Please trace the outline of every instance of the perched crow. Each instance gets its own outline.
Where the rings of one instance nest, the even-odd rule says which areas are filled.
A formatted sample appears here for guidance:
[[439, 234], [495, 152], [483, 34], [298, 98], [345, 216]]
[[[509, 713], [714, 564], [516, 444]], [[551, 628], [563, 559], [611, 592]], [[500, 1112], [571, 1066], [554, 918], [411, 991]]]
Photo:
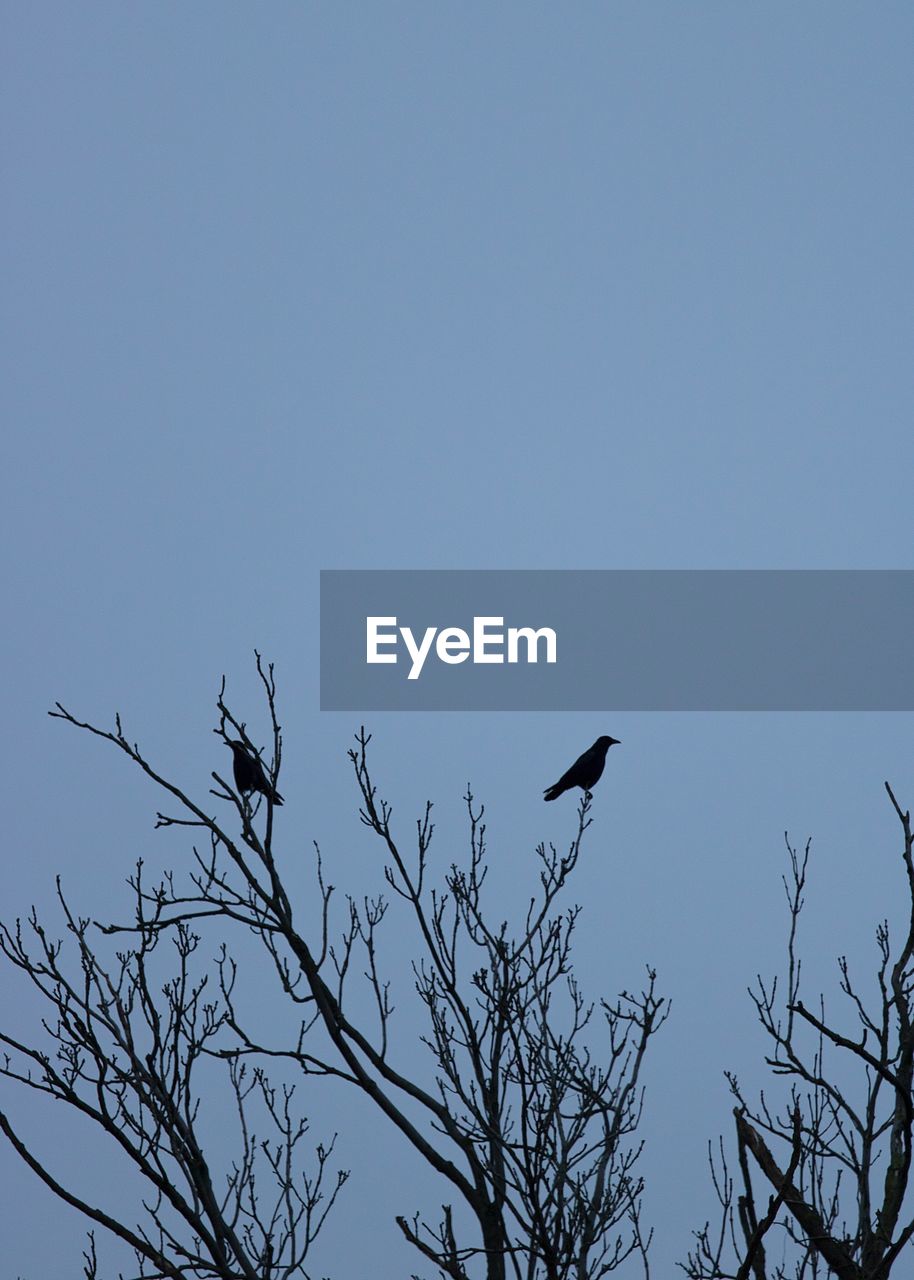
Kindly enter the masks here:
[[566, 791], [576, 786], [580, 787], [586, 792], [590, 791], [602, 775], [608, 749], [620, 741], [609, 736], [601, 736], [588, 750], [584, 752], [556, 783], [545, 790], [544, 798], [547, 802], [555, 799]]
[[235, 784], [239, 792], [243, 794], [258, 792], [264, 795], [276, 805], [283, 805], [283, 799], [267, 779], [260, 759], [250, 753], [241, 741], [228, 741], [233, 753], [233, 768]]

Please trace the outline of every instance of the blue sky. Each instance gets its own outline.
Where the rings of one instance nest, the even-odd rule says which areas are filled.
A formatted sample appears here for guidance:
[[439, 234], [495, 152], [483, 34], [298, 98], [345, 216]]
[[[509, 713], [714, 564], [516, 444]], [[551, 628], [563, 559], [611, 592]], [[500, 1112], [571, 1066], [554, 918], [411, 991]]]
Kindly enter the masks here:
[[[634, 5], [92, 5], [7, 6], [2, 60], [4, 471], [7, 915], [50, 904], [56, 872], [93, 914], [124, 905], [123, 877], [136, 855], [180, 866], [182, 845], [150, 830], [157, 797], [112, 754], [44, 717], [55, 698], [100, 721], [121, 709], [129, 729], [165, 767], [204, 792], [214, 760], [212, 706], [223, 671], [246, 718], [258, 716], [251, 654], [255, 645], [278, 664], [287, 748], [283, 818], [292, 858], [319, 838], [340, 882], [362, 893], [380, 873], [357, 823], [345, 755], [356, 718], [317, 712], [317, 571], [335, 567], [911, 567], [912, 383], [912, 10], [905, 4]], [[597, 822], [580, 876], [582, 976], [594, 994], [633, 984], [651, 961], [675, 1005], [650, 1077], [645, 1172], [652, 1178], [657, 1274], [664, 1275], [712, 1207], [703, 1175], [704, 1142], [729, 1122], [723, 1067], [762, 1081], [746, 984], [778, 963], [783, 830], [816, 840], [808, 941], [811, 971], [827, 973], [839, 951], [868, 957], [873, 927], [895, 905], [897, 840], [881, 780], [914, 802], [910, 716], [563, 716], [377, 715], [376, 769], [407, 829], [428, 796], [438, 802], [441, 843], [463, 840], [459, 798], [468, 776], [488, 806], [492, 848], [507, 903], [538, 839], [569, 836], [572, 806], [542, 808], [540, 791], [600, 731], [622, 738], [598, 793]], [[333, 1275], [354, 1276], [388, 1247], [392, 1275], [409, 1265], [391, 1217], [439, 1199], [406, 1160], [396, 1187], [378, 1176], [402, 1156], [367, 1113], [372, 1145], [340, 1139], [370, 1193], [331, 1239]], [[11, 1275], [75, 1274], [81, 1227], [0, 1151], [11, 1187], [4, 1230]], [[26, 1108], [39, 1140], [57, 1143], [60, 1116]], [[4, 982], [11, 1017], [27, 1019], [28, 1003]]]

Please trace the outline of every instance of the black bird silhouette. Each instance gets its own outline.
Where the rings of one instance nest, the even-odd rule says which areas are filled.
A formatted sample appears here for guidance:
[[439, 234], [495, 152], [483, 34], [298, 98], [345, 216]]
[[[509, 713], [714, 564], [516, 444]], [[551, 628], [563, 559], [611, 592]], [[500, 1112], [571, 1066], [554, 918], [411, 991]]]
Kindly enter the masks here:
[[283, 799], [267, 778], [260, 759], [249, 752], [244, 743], [230, 740], [228, 744], [233, 752], [233, 770], [236, 787], [241, 794], [256, 792], [263, 794], [275, 805], [283, 805]]
[[609, 736], [601, 736], [590, 748], [583, 753], [555, 784], [545, 790], [544, 799], [548, 802], [554, 800], [566, 791], [576, 786], [580, 787], [586, 792], [590, 791], [602, 775], [608, 749], [620, 741]]

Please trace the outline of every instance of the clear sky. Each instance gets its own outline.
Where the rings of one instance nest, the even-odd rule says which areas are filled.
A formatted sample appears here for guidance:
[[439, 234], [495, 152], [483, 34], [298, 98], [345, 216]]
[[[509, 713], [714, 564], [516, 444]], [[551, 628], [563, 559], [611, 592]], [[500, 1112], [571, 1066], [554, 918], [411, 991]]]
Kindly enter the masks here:
[[[157, 795], [112, 752], [44, 716], [57, 697], [96, 721], [122, 710], [128, 729], [164, 767], [203, 794], [221, 756], [209, 727], [222, 672], [243, 716], [257, 719], [252, 648], [276, 661], [286, 739], [282, 833], [292, 860], [319, 838], [337, 884], [360, 894], [380, 884], [380, 866], [357, 820], [345, 752], [358, 718], [317, 712], [317, 570], [335, 567], [912, 567], [912, 137], [914, 14], [909, 4], [312, 4], [230, 5], [6, 4], [2, 59], [3, 459], [6, 916], [51, 903], [55, 873], [92, 915], [125, 908], [123, 877], [140, 852], [155, 866], [182, 865], [187, 846], [151, 830]], [[650, 961], [675, 1007], [651, 1064], [643, 1157], [661, 1277], [714, 1207], [704, 1175], [704, 1146], [731, 1118], [722, 1069], [763, 1083], [747, 984], [780, 963], [783, 832], [815, 838], [807, 943], [811, 973], [831, 976], [838, 953], [870, 959], [873, 928], [898, 900], [897, 836], [881, 780], [914, 805], [911, 716], [566, 715], [376, 715], [375, 768], [407, 835], [427, 796], [437, 802], [442, 859], [464, 841], [459, 799], [468, 777], [485, 803], [507, 911], [538, 839], [570, 836], [573, 803], [542, 806], [540, 792], [601, 731], [616, 736], [579, 879], [581, 979], [594, 996], [634, 985]], [[318, 1096], [307, 1108], [319, 1137], [341, 1124], [340, 1157], [355, 1170], [321, 1258], [336, 1280], [409, 1269], [392, 1215], [440, 1204], [440, 1193], [366, 1111], [363, 1136]], [[76, 1276], [83, 1228], [1, 1150], [7, 1275]], [[21, 1105], [37, 1141], [59, 1152], [61, 1174], [86, 1162], [57, 1109]], [[27, 1024], [30, 1005], [4, 978], [4, 1019]], [[116, 1194], [116, 1172], [102, 1160], [92, 1175]]]

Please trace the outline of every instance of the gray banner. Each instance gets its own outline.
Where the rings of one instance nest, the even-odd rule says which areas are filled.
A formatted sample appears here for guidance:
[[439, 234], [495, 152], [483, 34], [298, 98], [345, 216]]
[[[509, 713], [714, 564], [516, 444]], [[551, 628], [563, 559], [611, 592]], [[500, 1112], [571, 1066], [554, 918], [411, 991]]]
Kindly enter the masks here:
[[321, 572], [321, 710], [686, 710], [914, 710], [914, 571], [501, 571], [348, 570]]

